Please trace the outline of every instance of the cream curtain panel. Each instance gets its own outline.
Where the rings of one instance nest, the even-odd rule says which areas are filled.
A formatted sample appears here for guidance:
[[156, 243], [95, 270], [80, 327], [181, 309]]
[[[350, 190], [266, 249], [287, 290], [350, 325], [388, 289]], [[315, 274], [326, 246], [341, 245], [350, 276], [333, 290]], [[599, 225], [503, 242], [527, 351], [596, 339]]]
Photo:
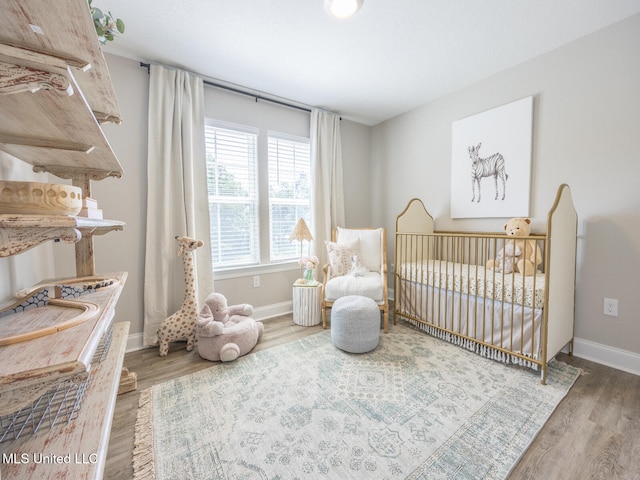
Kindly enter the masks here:
[[144, 290], [144, 326], [143, 339], [144, 345], [151, 345], [161, 321], [179, 309], [184, 298], [185, 289], [182, 257], [177, 255], [179, 247], [174, 237], [184, 235], [204, 241], [204, 246], [195, 251], [195, 260], [198, 297], [201, 304], [208, 293], [213, 292], [213, 278], [211, 258], [204, 130], [204, 95], [202, 78], [180, 71], [151, 64], [150, 69], [149, 103], [147, 223]]
[[313, 177], [313, 221], [312, 234], [314, 238], [314, 248], [322, 266], [327, 263], [327, 255], [324, 241], [331, 240], [332, 228], [345, 225], [342, 158], [340, 127], [340, 118], [336, 114], [312, 108], [310, 127], [312, 173]]

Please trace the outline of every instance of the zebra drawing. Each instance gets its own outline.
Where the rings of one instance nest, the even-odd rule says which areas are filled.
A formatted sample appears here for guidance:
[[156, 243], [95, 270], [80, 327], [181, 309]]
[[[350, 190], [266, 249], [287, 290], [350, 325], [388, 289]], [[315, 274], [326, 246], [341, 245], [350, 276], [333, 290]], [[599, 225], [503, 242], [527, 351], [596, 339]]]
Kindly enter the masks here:
[[473, 197], [472, 202], [476, 201], [475, 187], [477, 182], [477, 201], [479, 204], [481, 197], [480, 193], [481, 187], [481, 178], [494, 176], [495, 186], [495, 200], [498, 200], [498, 178], [502, 179], [502, 185], [503, 191], [502, 200], [505, 200], [505, 186], [508, 176], [505, 170], [504, 158], [500, 153], [496, 153], [486, 158], [479, 158], [479, 151], [481, 143], [476, 146], [469, 146], [468, 149], [470, 157], [472, 160], [471, 177]]

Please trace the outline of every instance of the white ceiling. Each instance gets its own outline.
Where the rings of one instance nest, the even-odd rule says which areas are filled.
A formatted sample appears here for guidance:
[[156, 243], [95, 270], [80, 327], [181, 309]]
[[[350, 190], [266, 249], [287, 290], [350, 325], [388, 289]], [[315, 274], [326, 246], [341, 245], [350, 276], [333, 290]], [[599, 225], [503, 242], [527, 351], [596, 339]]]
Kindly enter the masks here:
[[134, 59], [182, 68], [217, 80], [339, 113], [345, 118], [368, 125], [373, 125], [462, 88], [640, 12], [640, 0], [366, 0], [356, 16], [347, 20], [337, 20], [325, 13], [323, 0], [93, 0], [94, 5], [122, 19], [126, 26], [126, 32], [104, 48], [106, 52]]

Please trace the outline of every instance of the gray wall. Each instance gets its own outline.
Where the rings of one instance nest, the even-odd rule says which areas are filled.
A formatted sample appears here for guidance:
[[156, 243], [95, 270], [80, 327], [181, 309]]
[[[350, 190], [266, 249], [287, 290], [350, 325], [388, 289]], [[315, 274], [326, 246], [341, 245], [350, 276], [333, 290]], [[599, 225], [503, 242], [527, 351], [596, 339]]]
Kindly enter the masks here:
[[[541, 230], [558, 185], [564, 182], [570, 184], [580, 218], [579, 233], [576, 335], [583, 341], [640, 354], [640, 297], [637, 293], [640, 267], [640, 196], [638, 192], [640, 168], [640, 55], [640, 16], [635, 17], [372, 128], [344, 120], [341, 125], [343, 148], [347, 227], [380, 225], [388, 227], [389, 258], [392, 259], [394, 219], [412, 197], [422, 198], [441, 229], [499, 231], [505, 219], [449, 220], [450, 192], [451, 122], [533, 94], [535, 98], [531, 213], [535, 229]], [[131, 321], [131, 334], [142, 332], [142, 312], [146, 210], [146, 174], [148, 73], [136, 62], [107, 54], [107, 60], [125, 122], [120, 126], [105, 125], [105, 132], [126, 172], [122, 179], [110, 179], [94, 183], [94, 196], [107, 217], [126, 221], [126, 230], [95, 238], [97, 272], [126, 270], [130, 277], [117, 308], [117, 319]], [[55, 253], [55, 276], [74, 275], [73, 246], [48, 244], [11, 259], [0, 259], [0, 299], [7, 300], [14, 291], [53, 276], [50, 252]], [[216, 281], [216, 289], [228, 296], [233, 303], [248, 302], [261, 309], [291, 302], [290, 282], [297, 276], [296, 271], [263, 274], [261, 288], [253, 289], [250, 276]], [[619, 318], [604, 317], [602, 301], [604, 296], [619, 299]], [[1, 157], [0, 177], [5, 178], [27, 169]]]
[[[103, 129], [124, 170], [124, 174], [121, 179], [110, 178], [92, 183], [92, 196], [103, 211], [104, 218], [120, 220], [126, 223], [125, 230], [94, 237], [94, 247], [96, 270], [98, 274], [119, 271], [128, 271], [128, 278], [116, 309], [116, 321], [131, 321], [130, 335], [142, 331], [144, 264], [144, 249], [146, 230], [146, 168], [148, 89], [148, 76], [145, 69], [137, 67], [137, 63], [108, 56], [108, 64], [116, 92], [123, 120], [122, 125], [104, 124]], [[75, 253], [73, 245], [54, 244], [56, 277], [75, 276]]]
[[[0, 306], [4, 307], [17, 301], [14, 296], [17, 291], [25, 288], [29, 288], [46, 279], [54, 278], [54, 263], [52, 257], [52, 242], [47, 242], [22, 253], [9, 257], [0, 258]], [[31, 166], [18, 160], [11, 156], [0, 151], [0, 179], [11, 181], [30, 181], [48, 183], [57, 181], [51, 179], [48, 174], [37, 174], [33, 172]]]
[[[372, 152], [377, 175], [373, 219], [392, 229], [395, 217], [412, 197], [420, 197], [436, 220], [436, 228], [444, 230], [500, 231], [505, 219], [450, 220], [450, 195], [451, 123], [457, 120], [529, 96], [534, 96], [533, 146], [531, 215], [535, 232], [544, 229], [547, 213], [559, 184], [569, 183], [579, 216], [579, 227], [575, 333], [581, 340], [640, 354], [640, 302], [638, 274], [640, 270], [640, 77], [640, 15], [628, 20], [603, 30], [374, 127]], [[603, 316], [603, 297], [619, 299], [619, 318]]]
[[[122, 125], [105, 125], [104, 130], [124, 170], [122, 179], [110, 179], [93, 183], [94, 196], [103, 210], [105, 217], [122, 220], [127, 224], [124, 232], [114, 232], [95, 239], [96, 270], [100, 273], [115, 271], [127, 271], [130, 275], [118, 305], [116, 315], [118, 320], [131, 322], [130, 335], [142, 333], [147, 179], [146, 175], [147, 147], [148, 75], [146, 69], [139, 67], [139, 62], [112, 55], [106, 56], [123, 119]], [[297, 267], [285, 268], [269, 268], [230, 275], [215, 275], [215, 289], [226, 296], [231, 304], [250, 303], [265, 316], [291, 310], [292, 291], [290, 286], [300, 273]], [[253, 126], [263, 126], [268, 118], [272, 129], [303, 136], [308, 134], [308, 114], [263, 102], [257, 105], [254, 99], [212, 88], [205, 87], [206, 112], [217, 119], [244, 124], [248, 111], [254, 112]], [[344, 168], [347, 175], [358, 180], [344, 194], [350, 206], [347, 215], [347, 226], [369, 225], [371, 211], [369, 203], [370, 192], [368, 178], [371, 171], [370, 158], [370, 127], [343, 120], [342, 129]], [[56, 276], [75, 275], [74, 246], [54, 244]], [[261, 287], [253, 289], [252, 278], [255, 273], [261, 276]], [[299, 131], [291, 130], [291, 117], [297, 117]], [[0, 262], [0, 273], [5, 269]], [[6, 291], [13, 292], [13, 286]]]

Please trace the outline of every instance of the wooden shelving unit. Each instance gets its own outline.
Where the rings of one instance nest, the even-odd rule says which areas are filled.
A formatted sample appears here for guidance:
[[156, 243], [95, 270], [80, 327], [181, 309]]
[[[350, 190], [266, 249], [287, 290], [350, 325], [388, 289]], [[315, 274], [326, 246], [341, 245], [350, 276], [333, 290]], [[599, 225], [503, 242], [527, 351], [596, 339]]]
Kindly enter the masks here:
[[[121, 177], [123, 170], [101, 128], [103, 122], [121, 123], [119, 108], [104, 57], [96, 35], [87, 0], [58, 0], [50, 5], [40, 0], [4, 0], [0, 19], [0, 149], [33, 166], [34, 172], [45, 172], [70, 181], [73, 185], [82, 188], [84, 198], [91, 198], [91, 182], [111, 177]], [[113, 285], [80, 297], [78, 301], [95, 303], [99, 308], [94, 318], [57, 333], [0, 347], [0, 417], [25, 408], [60, 383], [88, 381], [79, 413], [69, 422], [0, 444], [0, 450], [10, 462], [0, 465], [0, 476], [3, 480], [34, 478], [102, 478], [112, 416], [121, 375], [128, 323], [115, 324], [110, 348], [104, 361], [93, 365], [94, 355], [104, 335], [112, 326], [116, 304], [126, 280], [126, 272], [105, 275], [116, 279]], [[0, 258], [18, 254], [47, 241], [60, 240], [75, 244], [77, 277], [95, 276], [93, 236], [124, 229], [124, 222], [62, 215], [30, 215], [0, 214]], [[71, 456], [71, 462], [36, 464], [37, 455]], [[10, 456], [16, 452], [24, 457]]]

